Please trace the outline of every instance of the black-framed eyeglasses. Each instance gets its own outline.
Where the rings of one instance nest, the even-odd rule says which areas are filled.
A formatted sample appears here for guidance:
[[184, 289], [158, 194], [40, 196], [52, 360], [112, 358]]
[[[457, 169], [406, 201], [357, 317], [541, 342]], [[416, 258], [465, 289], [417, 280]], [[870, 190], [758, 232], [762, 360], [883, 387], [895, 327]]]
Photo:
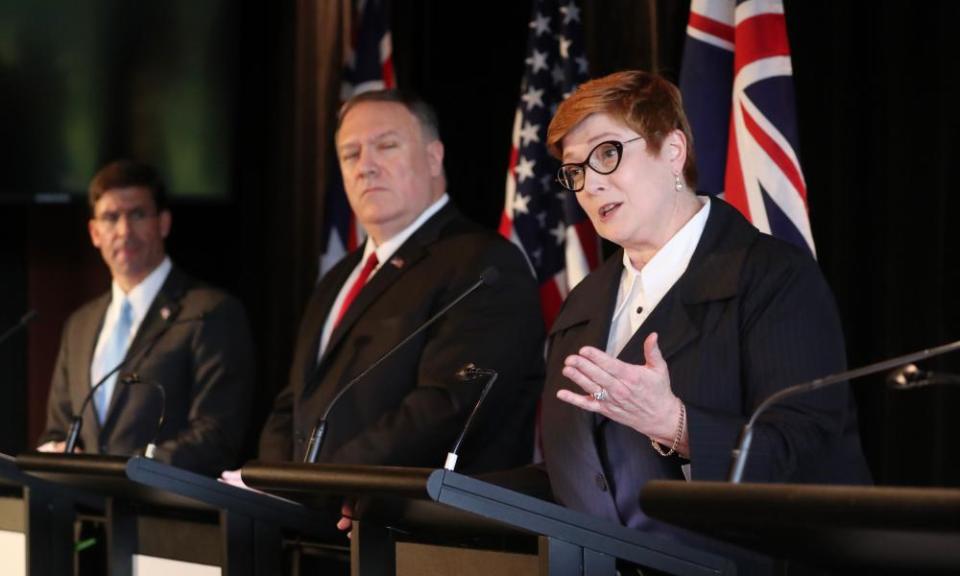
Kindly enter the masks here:
[[586, 168], [589, 167], [598, 174], [610, 174], [617, 170], [621, 160], [624, 145], [642, 139], [642, 135], [636, 137], [622, 142], [612, 140], [599, 143], [591, 150], [584, 162], [576, 163], [566, 163], [560, 166], [557, 175], [557, 181], [565, 189], [572, 192], [579, 192], [585, 187]]

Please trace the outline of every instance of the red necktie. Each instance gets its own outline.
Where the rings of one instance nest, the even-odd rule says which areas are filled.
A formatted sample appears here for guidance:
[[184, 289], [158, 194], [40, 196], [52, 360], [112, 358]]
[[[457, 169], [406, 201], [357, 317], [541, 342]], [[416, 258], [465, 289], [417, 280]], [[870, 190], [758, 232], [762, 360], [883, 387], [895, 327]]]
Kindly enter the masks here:
[[333, 326], [335, 329], [369, 278], [371, 274], [378, 264], [378, 260], [375, 250], [369, 256], [356, 280], [349, 290], [338, 313]]

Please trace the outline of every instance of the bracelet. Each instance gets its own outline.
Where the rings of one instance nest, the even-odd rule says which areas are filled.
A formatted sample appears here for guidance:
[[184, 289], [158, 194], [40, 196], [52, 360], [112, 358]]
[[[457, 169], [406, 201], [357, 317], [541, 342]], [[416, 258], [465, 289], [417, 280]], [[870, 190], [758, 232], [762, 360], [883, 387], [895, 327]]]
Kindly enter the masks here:
[[681, 399], [680, 404], [680, 416], [678, 426], [672, 445], [668, 451], [664, 451], [656, 440], [650, 439], [653, 448], [660, 456], [667, 457], [673, 455], [678, 447], [682, 437], [686, 421], [686, 412], [685, 405]]

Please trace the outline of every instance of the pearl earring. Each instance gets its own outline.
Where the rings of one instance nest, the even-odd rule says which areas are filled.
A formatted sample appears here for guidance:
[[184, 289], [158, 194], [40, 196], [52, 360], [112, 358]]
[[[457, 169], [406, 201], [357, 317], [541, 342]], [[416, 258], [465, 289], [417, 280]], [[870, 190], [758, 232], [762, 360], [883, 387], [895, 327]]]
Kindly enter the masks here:
[[680, 177], [678, 173], [674, 173], [675, 179], [675, 190], [678, 192], [682, 191], [683, 187]]

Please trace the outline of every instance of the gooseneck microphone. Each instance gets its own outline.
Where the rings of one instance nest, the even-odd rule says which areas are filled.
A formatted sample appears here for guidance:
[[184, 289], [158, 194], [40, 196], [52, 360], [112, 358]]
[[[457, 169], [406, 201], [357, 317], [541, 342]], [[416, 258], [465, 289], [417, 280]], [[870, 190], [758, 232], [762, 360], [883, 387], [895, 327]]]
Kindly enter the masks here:
[[156, 444], [165, 419], [166, 395], [164, 387], [156, 382], [144, 383], [138, 374], [134, 373], [127, 376], [124, 380], [124, 384], [128, 385], [147, 384], [151, 386], [160, 395], [161, 405], [160, 413], [154, 433], [150, 441], [146, 446], [144, 456], [150, 459], [154, 457], [156, 449]]
[[38, 312], [34, 309], [31, 309], [22, 316], [18, 322], [0, 334], [0, 344], [1, 344], [18, 332], [23, 329], [38, 316]]
[[887, 383], [890, 387], [898, 389], [908, 389], [933, 385], [956, 385], [960, 384], [960, 376], [953, 374], [919, 370], [917, 366], [911, 363], [905, 365], [889, 374], [887, 377]]
[[488, 369], [478, 368], [474, 363], [468, 363], [461, 368], [456, 374], [461, 381], [469, 382], [478, 378], [484, 376], [489, 378], [465, 423], [462, 430], [453, 447], [447, 455], [444, 466], [445, 470], [454, 471], [457, 462], [459, 449], [462, 442], [471, 426], [474, 419], [492, 386], [498, 377], [498, 373], [492, 369]]
[[479, 279], [456, 298], [427, 320], [358, 375], [341, 388], [329, 403], [312, 431], [303, 461], [305, 463], [316, 463], [324, 439], [327, 423], [327, 419], [333, 408], [344, 394], [363, 378], [407, 343], [440, 318], [460, 302], [482, 286], [493, 286], [499, 278], [499, 270], [494, 266], [490, 266], [481, 273]]
[[888, 386], [898, 389], [908, 389], [929, 384], [948, 383], [941, 380], [929, 378], [921, 381], [911, 382], [909, 378], [903, 375], [898, 379], [896, 374], [910, 372], [909, 368], [903, 365], [945, 354], [960, 349], [960, 341], [954, 342], [915, 352], [855, 369], [834, 374], [782, 389], [768, 397], [755, 409], [742, 431], [737, 446], [733, 452], [734, 459], [728, 478], [731, 483], [737, 483], [741, 481], [752, 441], [754, 424], [758, 417], [771, 406], [789, 397], [809, 392], [841, 382], [850, 380], [897, 368], [901, 368], [887, 379]]
[[[78, 412], [75, 414], [67, 435], [64, 452], [72, 453], [76, 447], [83, 422], [83, 415], [86, 408], [99, 388], [104, 385], [111, 376], [117, 373], [127, 364], [129, 359], [136, 357], [137, 361], [131, 374], [117, 379], [121, 385], [140, 384], [139, 377], [135, 371], [149, 355], [154, 347], [174, 325], [200, 321], [204, 320], [204, 314], [193, 317], [175, 320], [176, 316], [179, 312], [179, 307], [166, 307], [162, 312], [165, 322], [163, 328], [155, 334], [142, 350], [134, 354], [130, 354], [98, 380], [89, 390]], [[163, 393], [164, 405], [162, 413], [165, 409], [165, 393]]]
[[[92, 386], [84, 400], [78, 412], [74, 416], [69, 429], [65, 443], [64, 453], [73, 453], [77, 444], [83, 421], [83, 413], [96, 392], [109, 378], [120, 370], [124, 366], [125, 362], [121, 361]], [[126, 378], [121, 379], [121, 384], [126, 384]]]

